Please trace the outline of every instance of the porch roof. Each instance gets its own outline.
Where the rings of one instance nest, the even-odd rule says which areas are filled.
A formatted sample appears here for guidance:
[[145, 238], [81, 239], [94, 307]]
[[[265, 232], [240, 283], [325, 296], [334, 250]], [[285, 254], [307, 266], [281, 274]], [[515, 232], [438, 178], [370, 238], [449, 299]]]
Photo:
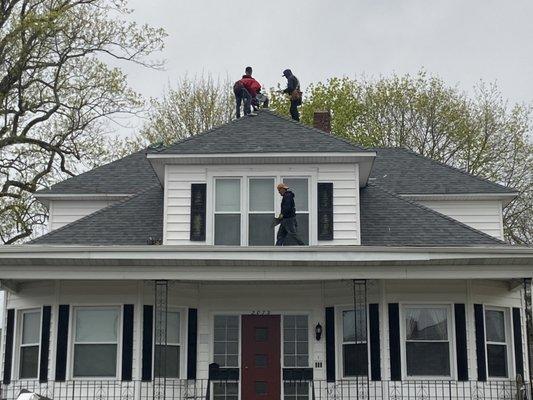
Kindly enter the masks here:
[[130, 279], [146, 280], [161, 279], [195, 281], [305, 280], [374, 279], [498, 279], [533, 278], [533, 248], [502, 246], [460, 247], [401, 247], [359, 246], [263, 247], [164, 246], [7, 246], [0, 248], [0, 280], [74, 279], [99, 280]]

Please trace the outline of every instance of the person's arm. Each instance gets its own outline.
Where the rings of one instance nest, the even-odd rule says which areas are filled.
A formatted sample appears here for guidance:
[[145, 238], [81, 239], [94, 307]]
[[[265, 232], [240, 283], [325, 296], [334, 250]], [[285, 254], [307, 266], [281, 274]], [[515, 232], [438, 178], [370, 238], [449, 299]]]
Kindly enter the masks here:
[[283, 218], [283, 215], [288, 215], [290, 212], [291, 207], [290, 203], [290, 199], [286, 198], [288, 197], [284, 195], [282, 199], [281, 206], [281, 212], [280, 217]]

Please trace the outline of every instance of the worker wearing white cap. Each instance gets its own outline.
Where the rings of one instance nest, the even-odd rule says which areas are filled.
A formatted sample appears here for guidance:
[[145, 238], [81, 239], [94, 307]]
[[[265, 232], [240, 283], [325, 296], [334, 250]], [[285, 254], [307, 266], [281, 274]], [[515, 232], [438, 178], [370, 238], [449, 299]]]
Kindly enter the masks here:
[[281, 225], [277, 234], [276, 246], [283, 246], [288, 236], [293, 238], [298, 245], [305, 245], [298, 235], [297, 230], [296, 211], [294, 198], [295, 196], [293, 192], [289, 190], [289, 186], [284, 183], [277, 184], [277, 190], [282, 197], [281, 208], [281, 212], [276, 221]]

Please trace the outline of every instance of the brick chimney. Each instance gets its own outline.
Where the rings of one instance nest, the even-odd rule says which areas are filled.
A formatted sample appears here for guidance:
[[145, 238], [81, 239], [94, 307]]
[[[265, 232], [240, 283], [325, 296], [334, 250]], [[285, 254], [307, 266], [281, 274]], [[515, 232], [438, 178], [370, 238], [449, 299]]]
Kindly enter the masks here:
[[315, 128], [323, 131], [327, 133], [331, 133], [331, 115], [329, 110], [327, 111], [314, 111], [313, 125]]

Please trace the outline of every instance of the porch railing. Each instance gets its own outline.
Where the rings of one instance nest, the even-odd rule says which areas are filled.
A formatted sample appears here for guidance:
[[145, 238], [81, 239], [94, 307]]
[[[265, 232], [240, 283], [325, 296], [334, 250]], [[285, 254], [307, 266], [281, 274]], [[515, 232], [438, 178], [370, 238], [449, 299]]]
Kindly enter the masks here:
[[[286, 400], [485, 400], [532, 400], [530, 384], [518, 385], [513, 381], [493, 381], [485, 382], [469, 381], [465, 382], [436, 380], [396, 381], [366, 381], [347, 380], [332, 382], [316, 380], [312, 381], [283, 381], [280, 399]], [[15, 400], [23, 388], [54, 400], [154, 400], [153, 382], [129, 381], [77, 380], [73, 381], [40, 383], [36, 381], [15, 381], [7, 385], [3, 383], [0, 388], [0, 399], [5, 400]], [[213, 390], [208, 388], [213, 382], [198, 380], [167, 380], [165, 388], [165, 399], [174, 400], [215, 400], [236, 399], [234, 395], [222, 396], [214, 398]]]

